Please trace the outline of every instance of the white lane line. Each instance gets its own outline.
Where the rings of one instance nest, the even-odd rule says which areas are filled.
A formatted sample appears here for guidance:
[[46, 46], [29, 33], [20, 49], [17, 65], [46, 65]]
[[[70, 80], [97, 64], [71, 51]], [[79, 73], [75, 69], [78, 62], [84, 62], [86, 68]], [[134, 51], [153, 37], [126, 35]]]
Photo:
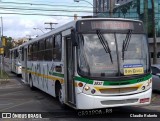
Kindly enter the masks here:
[[0, 103], [0, 105], [11, 105], [15, 103], [13, 103]]

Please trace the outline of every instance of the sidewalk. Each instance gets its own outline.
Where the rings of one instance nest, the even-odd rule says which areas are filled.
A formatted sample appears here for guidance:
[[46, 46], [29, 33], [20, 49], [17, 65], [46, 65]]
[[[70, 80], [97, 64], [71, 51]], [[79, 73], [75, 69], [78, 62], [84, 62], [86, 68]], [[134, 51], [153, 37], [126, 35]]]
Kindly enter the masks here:
[[22, 86], [22, 84], [15, 79], [0, 79], [0, 89], [12, 88], [13, 86], [14, 88], [17, 87], [18, 88]]

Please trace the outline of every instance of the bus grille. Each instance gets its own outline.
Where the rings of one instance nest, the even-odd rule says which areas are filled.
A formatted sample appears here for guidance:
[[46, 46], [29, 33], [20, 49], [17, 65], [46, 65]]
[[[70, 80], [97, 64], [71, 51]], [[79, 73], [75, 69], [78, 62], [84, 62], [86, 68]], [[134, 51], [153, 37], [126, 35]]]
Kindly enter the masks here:
[[101, 101], [101, 104], [106, 105], [112, 105], [117, 104], [121, 104], [134, 103], [138, 101], [138, 99], [127, 99], [125, 100], [113, 100]]
[[119, 94], [132, 92], [136, 91], [138, 88], [139, 87], [126, 87], [122, 88], [113, 88], [99, 89], [99, 91], [103, 94]]

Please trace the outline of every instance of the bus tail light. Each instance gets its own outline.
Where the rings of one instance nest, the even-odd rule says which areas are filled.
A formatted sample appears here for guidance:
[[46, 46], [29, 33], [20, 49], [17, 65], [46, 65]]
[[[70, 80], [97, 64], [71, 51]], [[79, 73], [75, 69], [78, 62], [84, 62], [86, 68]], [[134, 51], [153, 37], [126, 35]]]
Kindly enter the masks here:
[[140, 99], [140, 103], [143, 103], [151, 101], [150, 100], [150, 98], [142, 98], [144, 99]]

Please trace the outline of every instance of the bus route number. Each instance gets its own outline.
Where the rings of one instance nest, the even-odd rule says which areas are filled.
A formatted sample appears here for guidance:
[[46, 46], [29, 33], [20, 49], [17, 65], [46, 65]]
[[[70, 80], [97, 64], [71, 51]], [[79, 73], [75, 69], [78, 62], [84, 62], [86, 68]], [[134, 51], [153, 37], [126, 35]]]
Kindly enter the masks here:
[[104, 82], [102, 81], [94, 81], [94, 84], [92, 85], [103, 85]]

